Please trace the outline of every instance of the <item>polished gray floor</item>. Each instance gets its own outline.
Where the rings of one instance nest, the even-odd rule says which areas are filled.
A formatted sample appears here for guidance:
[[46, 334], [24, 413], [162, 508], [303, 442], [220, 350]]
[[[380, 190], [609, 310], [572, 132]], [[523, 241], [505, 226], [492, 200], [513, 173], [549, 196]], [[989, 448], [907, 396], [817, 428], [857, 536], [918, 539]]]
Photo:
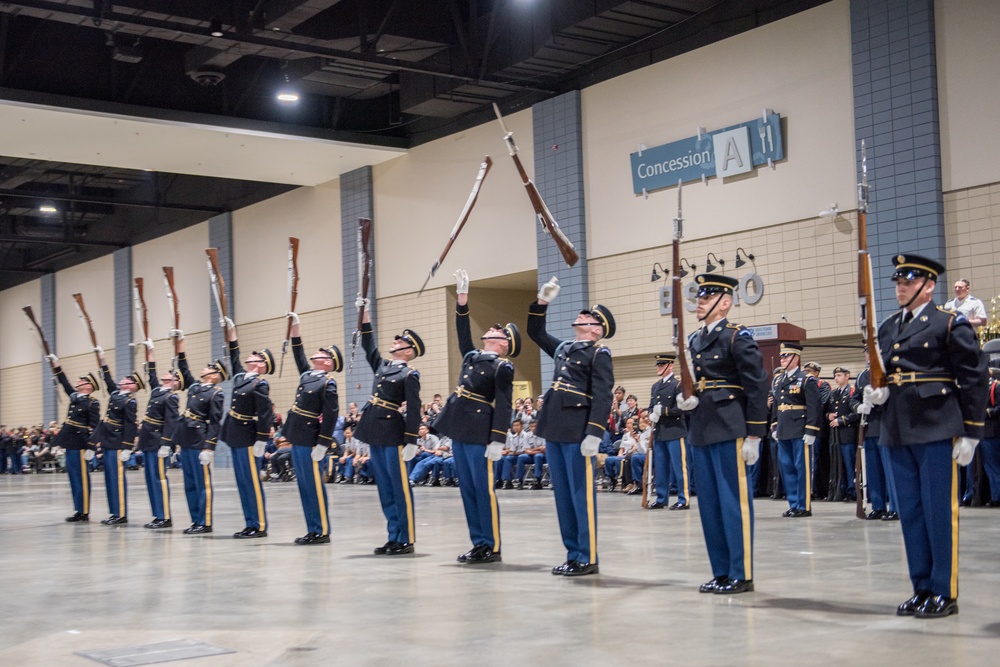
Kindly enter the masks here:
[[[0, 478], [0, 665], [97, 665], [74, 652], [189, 638], [237, 651], [233, 653], [166, 664], [216, 666], [353, 664], [454, 665], [541, 664], [829, 665], [847, 661], [899, 665], [988, 665], [1000, 654], [1000, 510], [969, 508], [961, 512], [961, 614], [947, 619], [929, 621], [895, 617], [893, 608], [909, 594], [899, 523], [855, 521], [852, 505], [817, 503], [811, 520], [780, 519], [784, 502], [756, 499], [756, 593], [730, 597], [698, 594], [696, 587], [710, 576], [697, 512], [642, 511], [637, 497], [599, 494], [601, 574], [575, 580], [551, 576], [548, 568], [564, 560], [550, 491], [500, 491], [505, 562], [476, 569], [457, 565], [453, 558], [467, 548], [467, 534], [457, 488], [416, 488], [418, 551], [414, 557], [387, 559], [369, 555], [385, 538], [374, 486], [330, 486], [333, 543], [299, 548], [291, 540], [305, 531], [295, 483], [266, 484], [271, 536], [248, 543], [228, 537], [243, 525], [231, 470], [216, 471], [216, 533], [206, 537], [183, 536], [179, 530], [189, 522], [178, 471], [171, 471], [177, 529], [157, 532], [142, 529], [149, 512], [141, 472], [129, 472], [131, 525], [118, 528], [63, 523], [70, 506], [67, 478], [60, 474]], [[101, 477], [94, 475], [94, 520], [107, 514]]]

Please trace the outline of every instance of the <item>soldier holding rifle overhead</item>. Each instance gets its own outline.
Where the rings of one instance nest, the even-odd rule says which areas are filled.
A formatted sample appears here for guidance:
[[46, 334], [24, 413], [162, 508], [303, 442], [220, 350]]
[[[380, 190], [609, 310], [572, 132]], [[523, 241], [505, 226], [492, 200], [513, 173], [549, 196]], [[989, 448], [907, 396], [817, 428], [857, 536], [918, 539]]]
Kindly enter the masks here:
[[918, 255], [902, 254], [893, 257], [896, 300], [902, 308], [879, 327], [878, 344], [887, 373], [888, 387], [864, 387], [864, 404], [884, 406], [880, 426], [880, 445], [888, 448], [913, 592], [913, 596], [898, 606], [897, 615], [936, 618], [958, 613], [958, 465], [968, 465], [983, 434], [988, 394], [988, 368], [974, 331], [965, 316], [937, 307], [932, 298], [936, 282], [946, 268], [938, 262]]
[[[513, 323], [492, 326], [481, 336], [483, 350], [476, 349], [472, 340], [468, 301], [469, 279], [465, 270], [455, 271], [457, 296], [456, 319], [459, 347], [463, 355], [461, 373], [457, 387], [431, 425], [433, 430], [451, 438], [461, 494], [473, 548], [456, 559], [461, 563], [476, 564], [501, 561], [501, 542], [498, 506], [494, 486], [494, 462], [500, 459], [510, 419], [513, 387], [514, 367], [505, 357], [516, 357], [520, 350], [520, 333]], [[535, 478], [542, 478], [540, 468]]]
[[343, 370], [344, 360], [342, 353], [336, 345], [320, 348], [307, 360], [303, 348], [298, 314], [290, 311], [286, 314], [290, 321], [290, 338], [293, 355], [300, 375], [300, 382], [296, 391], [295, 399], [282, 429], [282, 435], [292, 443], [292, 459], [307, 526], [307, 534], [295, 539], [295, 543], [303, 545], [330, 543], [330, 530], [327, 493], [323, 481], [321, 463], [333, 441], [333, 434], [339, 414], [339, 402], [337, 384], [330, 374]]
[[527, 329], [529, 337], [554, 360], [554, 379], [544, 398], [536, 429], [536, 435], [546, 440], [546, 452], [563, 543], [567, 551], [567, 561], [553, 569], [551, 574], [574, 577], [599, 573], [597, 546], [597, 512], [594, 476], [594, 458], [598, 451], [612, 404], [613, 368], [610, 350], [598, 341], [614, 336], [616, 323], [610, 311], [600, 303], [581, 311], [572, 324], [575, 333], [574, 340], [560, 340], [546, 331], [546, 310], [560, 290], [558, 278], [554, 277], [539, 290], [537, 301], [530, 304]]
[[762, 356], [749, 330], [742, 325], [730, 323], [726, 318], [733, 304], [733, 294], [738, 284], [737, 278], [714, 274], [703, 274], [696, 277], [698, 288], [697, 317], [703, 326], [689, 336], [688, 349], [693, 365], [697, 394], [678, 399], [679, 409], [690, 412], [689, 435], [693, 445], [693, 460], [698, 489], [699, 509], [714, 578], [700, 587], [702, 593], [735, 594], [753, 591], [753, 493], [747, 467], [757, 463], [761, 439], [767, 427], [767, 397], [770, 385], [769, 375], [764, 369]]
[[263, 538], [267, 536], [267, 525], [265, 497], [258, 472], [255, 457], [263, 456], [273, 419], [273, 410], [269, 392], [269, 384], [263, 376], [273, 374], [275, 369], [274, 356], [268, 348], [252, 352], [241, 362], [236, 327], [231, 318], [224, 317], [220, 324], [226, 327], [233, 378], [232, 400], [230, 409], [222, 424], [220, 439], [231, 448], [235, 476], [245, 520], [245, 528], [232, 536], [237, 539]]
[[167, 370], [158, 376], [152, 339], [140, 343], [145, 346], [150, 386], [150, 397], [139, 431], [138, 448], [144, 453], [144, 475], [154, 518], [143, 527], [150, 529], [172, 528], [170, 505], [169, 483], [166, 474], [166, 459], [171, 453], [172, 436], [179, 420], [179, 397], [177, 391], [184, 388], [181, 378], [175, 371]]
[[92, 372], [79, 377], [75, 385], [71, 385], [61, 367], [57, 356], [51, 353], [46, 356], [52, 367], [52, 372], [69, 397], [70, 402], [66, 419], [52, 443], [52, 447], [63, 447], [66, 452], [66, 468], [69, 478], [75, 513], [65, 520], [69, 522], [89, 522], [90, 492], [90, 479], [88, 462], [94, 458], [94, 447], [87, 440], [100, 421], [100, 403], [92, 394], [98, 387], [97, 379]]
[[180, 446], [180, 458], [184, 479], [185, 493], [192, 522], [183, 532], [187, 534], [212, 533], [213, 501], [212, 464], [224, 408], [225, 394], [217, 385], [229, 378], [225, 364], [220, 360], [208, 364], [201, 372], [198, 381], [191, 375], [186, 357], [183, 330], [171, 329], [170, 336], [175, 342], [178, 369], [188, 396], [185, 410], [173, 434], [173, 441]]

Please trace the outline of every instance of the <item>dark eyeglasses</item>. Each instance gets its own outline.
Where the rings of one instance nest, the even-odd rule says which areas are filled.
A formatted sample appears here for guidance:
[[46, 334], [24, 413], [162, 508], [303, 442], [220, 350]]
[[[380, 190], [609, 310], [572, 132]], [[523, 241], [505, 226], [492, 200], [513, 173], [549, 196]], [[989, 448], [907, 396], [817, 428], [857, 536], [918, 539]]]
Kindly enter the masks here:
[[579, 322], [581, 323], [574, 322], [571, 326], [578, 327], [603, 326], [597, 322]]
[[485, 335], [481, 337], [481, 340], [506, 340], [508, 339], [504, 336], [485, 336]]
[[660, 360], [662, 361], [657, 361], [656, 364], [658, 366], [663, 366], [667, 365], [673, 362], [664, 361]]
[[778, 356], [781, 358], [784, 358], [794, 356], [792, 353], [782, 353]]
[[317, 355], [319, 356], [313, 356], [308, 359], [311, 361], [321, 361], [332, 360], [333, 357], [331, 356]]

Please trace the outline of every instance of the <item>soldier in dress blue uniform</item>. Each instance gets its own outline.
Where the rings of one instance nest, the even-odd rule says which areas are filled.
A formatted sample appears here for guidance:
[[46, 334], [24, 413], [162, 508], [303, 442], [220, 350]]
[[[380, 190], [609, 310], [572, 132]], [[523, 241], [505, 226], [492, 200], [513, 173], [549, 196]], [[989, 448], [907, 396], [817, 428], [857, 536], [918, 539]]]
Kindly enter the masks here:
[[[856, 378], [854, 396], [854, 410], [863, 417], [859, 427], [864, 429], [864, 453], [866, 485], [872, 509], [866, 516], [866, 520], [876, 520], [891, 521], [898, 520], [897, 503], [894, 484], [891, 474], [891, 468], [887, 448], [879, 446], [880, 421], [883, 407], [863, 402], [864, 389], [870, 385], [870, 367], [866, 367]], [[866, 360], [870, 362], [870, 354], [866, 346]]]
[[457, 290], [456, 321], [459, 349], [463, 355], [457, 387], [431, 425], [432, 430], [451, 438], [459, 485], [473, 548], [456, 559], [461, 563], [476, 564], [501, 561], [501, 540], [498, 503], [496, 498], [493, 462], [499, 460], [505, 445], [507, 428], [511, 419], [514, 367], [506, 357], [516, 357], [520, 351], [520, 334], [515, 324], [495, 325], [482, 334], [483, 350], [476, 349], [472, 338], [468, 302], [469, 279], [465, 270], [455, 272]]
[[292, 460], [307, 526], [307, 534], [294, 540], [297, 545], [330, 543], [330, 531], [327, 494], [323, 481], [321, 462], [331, 446], [336, 446], [333, 436], [339, 415], [339, 402], [337, 384], [330, 374], [343, 370], [343, 355], [335, 345], [319, 349], [307, 360], [300, 335], [299, 317], [290, 311], [287, 316], [292, 319], [291, 344], [300, 379], [294, 402], [282, 427], [282, 435], [292, 443]]
[[187, 402], [173, 435], [173, 442], [180, 446], [180, 457], [185, 487], [185, 495], [193, 524], [182, 532], [186, 534], [201, 534], [213, 532], [212, 520], [214, 490], [212, 480], [212, 463], [223, 416], [225, 399], [224, 391], [216, 385], [229, 379], [228, 369], [220, 359], [203, 367], [197, 382], [190, 372], [183, 341], [184, 337], [182, 330], [173, 329], [170, 337], [177, 340], [177, 363], [183, 386], [187, 388]]
[[776, 379], [772, 391], [777, 418], [774, 429], [774, 437], [778, 445], [778, 459], [789, 508], [781, 516], [794, 518], [811, 516], [812, 485], [811, 480], [811, 449], [819, 433], [823, 412], [818, 383], [815, 377], [805, 374], [800, 367], [802, 346], [794, 343], [782, 343], [779, 350], [779, 356], [782, 372]]
[[[412, 491], [409, 485], [406, 462], [413, 459], [418, 449], [417, 442], [420, 419], [420, 376], [418, 371], [409, 367], [407, 363], [424, 354], [425, 348], [422, 340], [414, 331], [407, 329], [395, 336], [390, 348], [390, 358], [384, 359], [379, 352], [370, 320], [370, 310], [365, 309], [360, 337], [368, 362], [374, 373], [372, 396], [364, 407], [354, 437], [371, 446], [370, 464], [373, 470], [383, 513], [387, 521], [388, 542], [374, 550], [375, 555], [399, 555], [413, 553], [415, 538], [415, 523]], [[399, 411], [404, 401], [408, 407], [405, 416]], [[366, 305], [368, 301], [359, 297], [356, 306]]]
[[987, 356], [990, 375], [984, 432], [981, 445], [983, 462], [989, 485], [991, 497], [987, 503], [988, 507], [1000, 507], [1000, 379], [1000, 339], [994, 339], [986, 342], [983, 348], [983, 353]]
[[166, 459], [171, 451], [172, 436], [179, 419], [179, 402], [178, 389], [183, 389], [180, 376], [170, 369], [161, 375], [157, 374], [153, 341], [147, 340], [142, 343], [147, 349], [147, 360], [150, 388], [150, 397], [139, 429], [138, 448], [144, 455], [144, 471], [147, 490], [154, 519], [144, 525], [149, 529], [162, 529], [172, 527], [170, 504], [169, 482], [166, 475]]
[[854, 389], [850, 384], [850, 370], [844, 367], [835, 367], [834, 372], [835, 387], [831, 392], [826, 405], [827, 414], [833, 444], [839, 448], [843, 468], [841, 472], [842, 477], [838, 476], [842, 481], [841, 487], [844, 491], [843, 501], [850, 502], [856, 501], [855, 478], [855, 469], [859, 416], [856, 410], [856, 402], [854, 396]]
[[259, 352], [254, 350], [241, 364], [236, 327], [230, 318], [225, 318], [229, 341], [230, 362], [233, 373], [232, 401], [228, 414], [222, 423], [220, 439], [231, 448], [234, 471], [246, 525], [243, 530], [233, 535], [238, 539], [267, 537], [267, 523], [265, 497], [258, 472], [255, 458], [263, 455], [273, 420], [273, 409], [269, 394], [269, 385], [263, 375], [274, 374], [274, 355], [266, 348]]
[[698, 486], [699, 509], [714, 578], [700, 587], [702, 593], [735, 594], [753, 591], [753, 493], [747, 468], [759, 459], [760, 442], [767, 425], [767, 397], [771, 380], [763, 365], [762, 356], [750, 331], [741, 325], [730, 323], [726, 317], [733, 303], [733, 293], [738, 284], [737, 278], [704, 273], [695, 277], [698, 285], [697, 316], [703, 327], [689, 336], [689, 352], [692, 356], [697, 394], [687, 398], [678, 398], [678, 408], [691, 412], [689, 434], [693, 447], [694, 471]]
[[896, 298], [901, 310], [882, 323], [878, 339], [888, 377], [888, 387], [865, 389], [864, 402], [884, 406], [880, 428], [880, 445], [888, 447], [909, 569], [914, 595], [897, 607], [897, 615], [914, 615], [921, 618], [936, 618], [958, 613], [958, 465], [968, 465], [983, 434], [985, 409], [988, 397], [988, 368], [972, 327], [964, 316], [935, 306], [932, 292], [945, 266], [924, 257], [900, 254], [893, 258]]
[[115, 525], [127, 523], [127, 489], [125, 466], [131, 455], [137, 432], [136, 424], [137, 404], [133, 394], [144, 387], [141, 375], [136, 372], [121, 378], [117, 385], [114, 381], [105, 360], [103, 349], [96, 347], [105, 381], [110, 397], [105, 417], [94, 430], [88, 442], [92, 445], [101, 444], [104, 452], [103, 458], [104, 472], [110, 515], [102, 524]]
[[649, 418], [653, 425], [653, 472], [656, 495], [654, 501], [648, 503], [647, 509], [661, 509], [669, 504], [670, 476], [676, 481], [678, 501], [668, 508], [672, 510], [689, 510], [689, 485], [690, 465], [688, 446], [685, 441], [685, 429], [682, 412], [677, 406], [677, 397], [680, 392], [679, 379], [673, 374], [676, 358], [676, 351], [655, 355], [656, 372], [660, 379], [651, 386], [651, 400], [648, 410]]
[[578, 576], [598, 574], [596, 490], [594, 476], [594, 459], [606, 430], [607, 419], [612, 406], [613, 368], [610, 350], [597, 342], [604, 338], [611, 338], [615, 332], [615, 322], [608, 308], [598, 304], [580, 312], [573, 323], [576, 339], [564, 341], [546, 332], [546, 313], [548, 305], [559, 292], [558, 280], [554, 277], [540, 289], [537, 302], [530, 304], [527, 329], [529, 337], [554, 360], [554, 379], [544, 398], [535, 433], [546, 440], [546, 452], [563, 543], [567, 550], [567, 561], [551, 570], [554, 575]]
[[59, 364], [59, 359], [53, 353], [46, 357], [51, 365], [53, 374], [68, 396], [70, 401], [66, 419], [52, 443], [52, 447], [63, 447], [66, 453], [65, 461], [70, 484], [75, 513], [71, 516], [66, 518], [66, 522], [88, 522], [90, 503], [90, 481], [88, 461], [94, 458], [94, 447], [88, 441], [93, 429], [100, 423], [100, 403], [92, 394], [98, 387], [97, 378], [91, 373], [79, 377], [75, 386], [70, 384]]

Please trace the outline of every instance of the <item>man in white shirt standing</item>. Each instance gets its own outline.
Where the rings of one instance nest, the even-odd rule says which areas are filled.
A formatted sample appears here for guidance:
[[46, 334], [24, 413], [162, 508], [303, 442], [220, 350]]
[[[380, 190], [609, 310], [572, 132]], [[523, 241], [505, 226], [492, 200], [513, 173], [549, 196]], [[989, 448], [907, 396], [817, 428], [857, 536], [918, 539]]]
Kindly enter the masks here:
[[956, 296], [945, 304], [945, 308], [956, 312], [965, 316], [974, 329], [986, 324], [987, 316], [984, 304], [981, 300], [970, 294], [971, 285], [967, 279], [960, 279], [955, 282], [953, 288]]

